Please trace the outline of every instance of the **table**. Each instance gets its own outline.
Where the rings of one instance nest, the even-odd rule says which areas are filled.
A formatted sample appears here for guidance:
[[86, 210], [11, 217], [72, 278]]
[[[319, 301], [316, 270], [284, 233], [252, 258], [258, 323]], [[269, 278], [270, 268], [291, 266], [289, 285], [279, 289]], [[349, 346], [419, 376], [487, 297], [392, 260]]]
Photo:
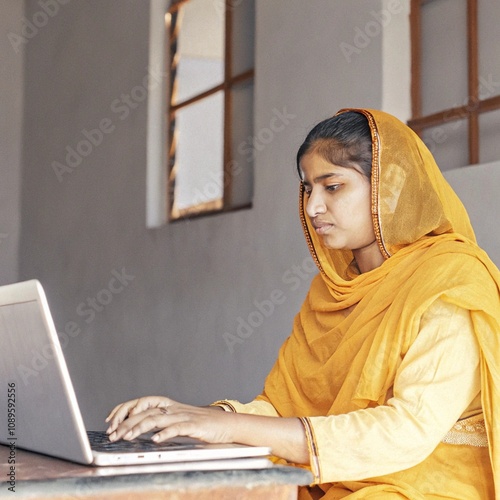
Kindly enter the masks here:
[[289, 500], [297, 498], [298, 486], [312, 483], [312, 475], [306, 469], [284, 466], [275, 466], [266, 469], [250, 470], [195, 471], [165, 472], [166, 466], [159, 465], [149, 466], [96, 467], [82, 465], [18, 449], [15, 450], [15, 492], [9, 491], [10, 483], [9, 447], [0, 445], [0, 498], [68, 500], [83, 499], [129, 500], [144, 499], [153, 500], [176, 499], [191, 500], [203, 498], [220, 499], [256, 499]]

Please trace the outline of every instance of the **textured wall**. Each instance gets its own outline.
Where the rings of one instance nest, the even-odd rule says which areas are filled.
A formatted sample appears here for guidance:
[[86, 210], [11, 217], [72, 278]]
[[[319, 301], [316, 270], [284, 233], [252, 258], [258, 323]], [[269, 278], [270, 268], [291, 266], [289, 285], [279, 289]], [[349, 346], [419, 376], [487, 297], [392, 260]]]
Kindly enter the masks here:
[[15, 282], [18, 276], [18, 251], [20, 228], [20, 191], [22, 152], [21, 154], [22, 128], [23, 81], [24, 43], [21, 38], [22, 20], [24, 12], [24, 2], [8, 0], [0, 0], [0, 34], [0, 112], [0, 273], [0, 284]]
[[[20, 268], [22, 279], [37, 277], [45, 285], [86, 422], [97, 428], [109, 407], [124, 399], [157, 392], [193, 403], [207, 403], [222, 396], [248, 400], [258, 393], [305, 295], [313, 271], [299, 224], [297, 210], [298, 180], [294, 171], [294, 154], [311, 125], [345, 106], [382, 106], [381, 35], [370, 36], [364, 47], [356, 47], [356, 33], [365, 29], [381, 1], [315, 0], [314, 5], [300, 0], [257, 0], [255, 136], [279, 114], [285, 126], [256, 154], [253, 209], [147, 230], [145, 224], [147, 103], [140, 88], [147, 73], [149, 12], [143, 0], [74, 0], [63, 5], [26, 45], [23, 222]], [[37, 0], [28, 0], [26, 18], [31, 20], [41, 8]], [[348, 59], [340, 44], [344, 42], [358, 48]]]

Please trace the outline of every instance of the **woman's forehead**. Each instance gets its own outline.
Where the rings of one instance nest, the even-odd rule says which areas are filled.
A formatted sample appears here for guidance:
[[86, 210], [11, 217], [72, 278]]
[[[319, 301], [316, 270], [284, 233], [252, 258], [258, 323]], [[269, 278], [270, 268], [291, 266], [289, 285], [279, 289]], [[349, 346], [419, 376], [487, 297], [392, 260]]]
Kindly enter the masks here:
[[300, 173], [303, 181], [309, 183], [313, 182], [316, 183], [331, 177], [347, 177], [354, 173], [362, 175], [361, 169], [353, 163], [354, 164], [348, 166], [335, 164], [328, 161], [321, 155], [316, 152], [310, 152], [303, 156], [300, 161]]

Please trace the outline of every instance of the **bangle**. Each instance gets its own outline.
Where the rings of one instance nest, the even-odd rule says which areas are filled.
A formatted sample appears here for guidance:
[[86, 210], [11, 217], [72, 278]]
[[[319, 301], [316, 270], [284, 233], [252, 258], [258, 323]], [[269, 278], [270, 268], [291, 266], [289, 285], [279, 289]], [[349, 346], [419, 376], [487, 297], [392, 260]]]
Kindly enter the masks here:
[[217, 401], [212, 403], [208, 406], [216, 406], [221, 407], [224, 411], [236, 413], [236, 410], [233, 405], [226, 400], [219, 400]]

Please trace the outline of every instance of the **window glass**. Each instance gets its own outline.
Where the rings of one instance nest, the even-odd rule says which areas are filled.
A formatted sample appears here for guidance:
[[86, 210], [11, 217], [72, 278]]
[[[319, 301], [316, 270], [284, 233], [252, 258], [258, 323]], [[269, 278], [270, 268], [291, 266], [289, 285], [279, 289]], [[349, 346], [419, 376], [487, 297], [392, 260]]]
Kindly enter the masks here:
[[480, 0], [478, 4], [479, 60], [479, 93], [481, 99], [487, 99], [500, 94], [500, 67], [499, 60], [500, 34], [499, 24], [500, 16], [500, 2], [497, 0]]
[[177, 42], [177, 64], [174, 103], [179, 103], [222, 83], [224, 78], [224, 15], [216, 8], [213, 0], [191, 0], [180, 7], [177, 23], [179, 36]]
[[174, 144], [175, 150], [175, 166], [172, 173], [175, 177], [175, 189], [174, 194], [175, 204], [173, 212], [182, 211], [194, 206], [212, 203], [214, 208], [220, 208], [223, 191], [223, 119], [224, 100], [222, 91], [211, 96], [181, 109], [176, 113], [175, 129], [176, 128]]
[[500, 159], [500, 143], [499, 139], [500, 135], [500, 110], [496, 110], [490, 112], [481, 114], [479, 118], [479, 128], [481, 136], [479, 157], [482, 164]]
[[[500, 32], [497, 25], [500, 18], [500, 2], [496, 0], [413, 0], [410, 18], [412, 37], [412, 99], [413, 115], [409, 123], [425, 140], [436, 157], [441, 168], [445, 170], [466, 165], [494, 161], [500, 157], [500, 143], [498, 139], [500, 128], [500, 67], [498, 63], [498, 48], [500, 41]], [[477, 82], [477, 87], [469, 87]]]
[[427, 115], [438, 111], [463, 105], [467, 103], [468, 89], [467, 64], [467, 0], [433, 0], [423, 5], [421, 11], [421, 21], [422, 79], [421, 83], [422, 93], [422, 114]]
[[245, 146], [245, 141], [251, 141], [253, 129], [253, 70], [254, 58], [255, 0], [185, 0], [173, 3], [167, 17], [170, 24], [169, 48], [171, 69], [171, 94], [169, 140], [169, 219], [174, 219], [219, 211], [224, 211], [251, 206], [253, 156]]

